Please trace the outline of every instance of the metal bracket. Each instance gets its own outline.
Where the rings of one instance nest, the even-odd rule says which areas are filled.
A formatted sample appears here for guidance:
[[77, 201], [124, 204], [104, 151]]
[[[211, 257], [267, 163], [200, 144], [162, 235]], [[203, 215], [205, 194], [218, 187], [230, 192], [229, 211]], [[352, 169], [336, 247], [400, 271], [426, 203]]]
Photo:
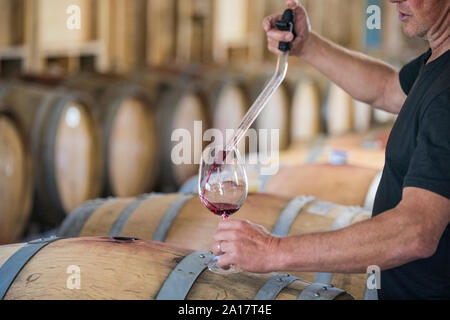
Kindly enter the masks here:
[[331, 285], [320, 283], [313, 283], [306, 288], [300, 295], [296, 300], [334, 300], [336, 297], [345, 292], [342, 290], [335, 287]]
[[315, 200], [316, 198], [309, 196], [300, 196], [291, 200], [289, 203], [280, 215], [275, 225], [272, 230], [272, 234], [276, 236], [283, 237], [287, 235], [292, 224], [299, 213], [303, 208], [305, 206], [309, 203]]
[[178, 191], [180, 193], [196, 193], [198, 189], [198, 175], [197, 175], [193, 177], [192, 177], [188, 180], [182, 186]]
[[299, 278], [292, 276], [288, 274], [278, 274], [273, 277], [265, 283], [263, 287], [260, 289], [255, 297], [255, 300], [274, 300], [282, 290], [293, 282], [300, 279]]
[[181, 194], [169, 208], [161, 219], [158, 226], [154, 232], [152, 240], [162, 242], [164, 242], [166, 237], [169, 230], [172, 225], [174, 219], [175, 219], [186, 202], [191, 199], [196, 195], [193, 194]]
[[76, 209], [63, 221], [57, 232], [57, 236], [70, 237], [78, 237], [87, 221], [88, 221], [96, 209], [108, 201], [110, 199], [95, 199], [87, 202]]
[[363, 208], [359, 207], [353, 207], [349, 206], [351, 207], [345, 207], [345, 209], [341, 212], [338, 215], [334, 221], [331, 230], [338, 230], [346, 227], [350, 225], [354, 217], [360, 213], [364, 212], [365, 211]]
[[61, 239], [54, 236], [46, 239], [39, 239], [31, 241], [22, 247], [9, 258], [0, 268], [0, 301], [4, 298], [8, 290], [14, 281], [17, 276], [23, 268], [34, 255], [41, 249], [50, 243]]
[[192, 286], [198, 277], [207, 267], [208, 263], [214, 256], [212, 252], [202, 251], [198, 251], [186, 256], [174, 269], [164, 283], [157, 295], [155, 300], [184, 300], [188, 294]]
[[111, 227], [108, 236], [118, 236], [121, 234], [124, 227], [131, 216], [140, 205], [144, 201], [150, 198], [158, 197], [162, 195], [161, 193], [152, 193], [150, 194], [146, 194], [139, 197], [134, 200], [125, 207], [119, 215]]
[[372, 181], [367, 193], [364, 204], [364, 206], [367, 210], [372, 211], [373, 209], [375, 199], [379, 184], [380, 184], [383, 172], [383, 170], [376, 175]]

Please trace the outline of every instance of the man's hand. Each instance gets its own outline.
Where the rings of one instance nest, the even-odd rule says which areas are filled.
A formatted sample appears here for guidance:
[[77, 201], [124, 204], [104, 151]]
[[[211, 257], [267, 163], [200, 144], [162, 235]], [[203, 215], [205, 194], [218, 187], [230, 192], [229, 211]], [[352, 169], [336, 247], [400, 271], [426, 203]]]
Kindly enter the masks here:
[[[295, 20], [295, 32], [297, 36], [292, 43], [292, 47], [289, 54], [300, 57], [302, 54], [308, 40], [311, 28], [308, 16], [305, 9], [300, 5], [298, 4], [297, 0], [287, 0], [287, 8], [294, 10]], [[283, 54], [278, 48], [280, 42], [290, 42], [293, 38], [293, 33], [280, 31], [276, 27], [275, 23], [282, 18], [282, 14], [276, 14], [265, 18], [263, 22], [263, 27], [266, 32], [268, 40], [268, 49], [272, 52], [278, 55]]]
[[221, 221], [214, 237], [216, 241], [213, 247], [214, 255], [223, 254], [218, 262], [220, 267], [225, 268], [230, 265], [235, 265], [245, 271], [260, 273], [280, 271], [356, 273], [365, 273], [369, 265], [377, 265], [383, 270], [394, 268], [415, 260], [429, 258], [435, 253], [442, 235], [450, 220], [450, 200], [427, 190], [409, 187], [404, 189], [402, 201], [398, 206], [371, 219], [356, 223], [348, 227], [334, 231], [311, 233], [280, 238], [271, 235], [264, 227], [243, 220], [229, 220]]
[[[215, 255], [223, 254], [218, 261], [219, 266], [225, 268], [230, 265], [234, 265], [246, 271], [258, 273], [265, 273], [275, 271], [276, 267], [279, 238], [273, 236], [263, 227], [252, 223], [248, 221], [236, 220], [229, 219], [220, 222], [214, 237], [216, 241], [212, 248]], [[221, 251], [219, 251], [219, 243]]]

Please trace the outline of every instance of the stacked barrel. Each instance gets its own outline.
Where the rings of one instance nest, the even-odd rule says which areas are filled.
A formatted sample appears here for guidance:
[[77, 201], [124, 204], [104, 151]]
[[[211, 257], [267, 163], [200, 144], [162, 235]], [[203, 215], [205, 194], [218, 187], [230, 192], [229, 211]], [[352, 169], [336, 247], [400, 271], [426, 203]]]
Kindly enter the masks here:
[[[279, 299], [314, 298], [321, 289], [329, 293], [322, 296], [331, 299], [365, 298], [366, 275], [305, 273], [259, 275], [248, 273], [226, 276], [203, 272], [218, 221], [201, 203], [197, 194], [197, 173], [201, 152], [208, 142], [204, 131], [214, 128], [227, 135], [227, 129], [235, 129], [268, 80], [268, 74], [199, 66], [187, 68], [157, 68], [143, 71], [127, 77], [109, 74], [84, 74], [63, 78], [30, 75], [0, 83], [0, 243], [9, 244], [22, 238], [31, 221], [59, 237], [0, 246], [0, 276], [10, 279], [0, 289], [0, 297], [8, 299], [54, 299], [62, 297], [69, 299], [223, 299], [253, 299], [266, 298]], [[300, 72], [284, 82], [253, 125], [252, 129], [278, 129], [280, 153], [265, 163], [246, 166], [250, 193], [237, 218], [250, 220], [281, 236], [335, 230], [370, 218], [375, 193], [384, 163], [384, 151], [389, 133], [389, 124], [376, 127], [370, 108], [352, 100], [346, 93], [316, 75]], [[83, 271], [95, 285], [81, 290], [62, 290], [68, 260]], [[199, 266], [191, 286], [181, 296], [172, 293], [184, 261]], [[266, 285], [274, 281], [285, 283], [281, 291], [268, 294]], [[272, 175], [264, 175], [260, 169], [270, 164], [280, 167]], [[258, 155], [259, 148], [253, 150], [243, 143], [241, 150], [249, 157]], [[188, 149], [178, 154], [185, 162], [173, 161], [181, 143], [187, 143]]]

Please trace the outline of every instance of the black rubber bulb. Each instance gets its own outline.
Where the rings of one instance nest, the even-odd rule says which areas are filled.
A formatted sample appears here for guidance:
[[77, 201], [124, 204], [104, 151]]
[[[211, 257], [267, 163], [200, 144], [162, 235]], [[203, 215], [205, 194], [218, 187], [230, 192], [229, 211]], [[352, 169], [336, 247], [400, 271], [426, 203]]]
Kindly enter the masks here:
[[[292, 39], [295, 39], [296, 35], [294, 31], [294, 14], [293, 10], [289, 9], [286, 9], [282, 15], [282, 19], [276, 22], [276, 24], [277, 28], [281, 31], [289, 31], [293, 34], [294, 38]], [[291, 42], [280, 42], [279, 45], [279, 50], [283, 52], [288, 52], [291, 48]]]

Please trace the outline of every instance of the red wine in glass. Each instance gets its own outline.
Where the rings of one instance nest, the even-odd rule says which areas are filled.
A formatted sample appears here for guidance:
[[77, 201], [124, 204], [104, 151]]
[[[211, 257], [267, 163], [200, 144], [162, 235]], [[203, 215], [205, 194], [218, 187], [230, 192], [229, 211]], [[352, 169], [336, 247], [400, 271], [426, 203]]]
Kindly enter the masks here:
[[211, 203], [207, 200], [205, 199], [201, 199], [201, 200], [205, 207], [209, 210], [214, 214], [220, 216], [224, 216], [228, 218], [231, 215], [236, 212], [240, 209], [238, 205], [226, 203]]
[[[199, 193], [200, 199], [204, 206], [214, 214], [222, 217], [222, 219], [226, 219], [231, 215], [237, 212], [243, 204], [247, 196], [248, 188], [247, 178], [243, 163], [238, 150], [234, 149], [225, 152], [222, 147], [210, 146], [203, 151], [199, 174]], [[216, 264], [219, 257], [215, 257], [208, 266], [209, 270], [220, 274], [238, 272], [234, 268], [222, 269]]]

